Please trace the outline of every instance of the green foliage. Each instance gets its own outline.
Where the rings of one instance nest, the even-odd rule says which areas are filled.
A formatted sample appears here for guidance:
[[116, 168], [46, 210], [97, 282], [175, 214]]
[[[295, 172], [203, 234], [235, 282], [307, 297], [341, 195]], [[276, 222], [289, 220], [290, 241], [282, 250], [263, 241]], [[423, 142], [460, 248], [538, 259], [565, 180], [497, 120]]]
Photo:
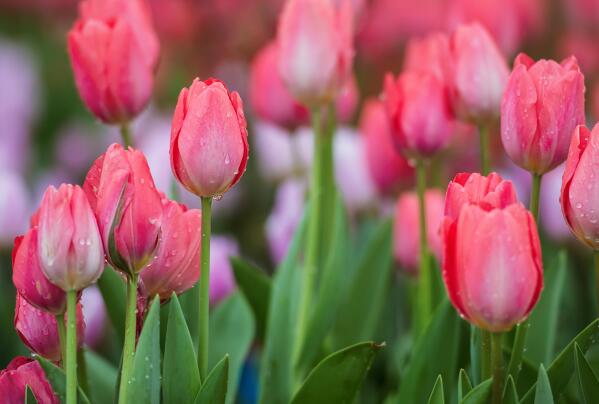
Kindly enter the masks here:
[[193, 404], [224, 404], [226, 401], [228, 385], [229, 375], [228, 371], [229, 367], [229, 362], [228, 357], [226, 354], [225, 357], [220, 360], [208, 375], [199, 392]]

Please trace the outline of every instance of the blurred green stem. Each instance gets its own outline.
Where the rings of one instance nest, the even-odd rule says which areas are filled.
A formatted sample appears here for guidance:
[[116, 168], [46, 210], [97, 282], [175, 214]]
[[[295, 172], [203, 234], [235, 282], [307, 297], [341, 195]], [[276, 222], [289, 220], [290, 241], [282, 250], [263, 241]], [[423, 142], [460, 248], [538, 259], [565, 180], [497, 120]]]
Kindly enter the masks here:
[[532, 186], [531, 191], [530, 210], [534, 218], [538, 223], [539, 207], [539, 200], [541, 185], [542, 175], [532, 173]]
[[482, 175], [488, 175], [489, 171], [489, 140], [488, 138], [489, 134], [489, 130], [487, 124], [480, 124], [478, 127], [479, 132], [480, 144], [480, 151], [481, 167]]
[[418, 314], [416, 320], [416, 332], [418, 336], [424, 331], [430, 319], [432, 311], [432, 294], [430, 264], [427, 241], [426, 206], [425, 202], [426, 182], [426, 163], [424, 159], [419, 158], [416, 165], [417, 191], [419, 207], [419, 241], [420, 245], [418, 294], [417, 301]]
[[125, 324], [125, 332], [123, 348], [121, 374], [119, 392], [119, 404], [123, 404], [127, 403], [127, 391], [131, 381], [131, 375], [135, 350], [136, 332], [137, 304], [137, 288], [138, 278], [135, 274], [127, 278], [127, 298]]
[[503, 384], [502, 343], [503, 333], [491, 333], [492, 368], [493, 376], [492, 393], [492, 404], [501, 404], [502, 400]]
[[492, 345], [491, 332], [481, 329], [481, 381], [485, 380], [492, 376]]
[[599, 250], [595, 250], [593, 254], [594, 259], [595, 291], [595, 295], [597, 311], [597, 315], [599, 318]]
[[56, 319], [60, 345], [61, 349], [61, 359], [63, 368], [65, 367], [66, 357], [66, 339], [65, 318], [64, 313], [55, 315]]
[[210, 249], [211, 227], [211, 221], [212, 197], [201, 197], [202, 207], [201, 228], [201, 256], [199, 305], [199, 332], [198, 365], [202, 382], [205, 382], [208, 372], [209, 334], [209, 296], [210, 274]]
[[74, 289], [67, 292], [67, 316], [66, 339], [66, 362], [65, 366], [66, 376], [66, 404], [77, 404], [77, 346], [76, 305], [77, 293]]
[[120, 131], [123, 142], [124, 147], [127, 148], [130, 146], [133, 146], [131, 133], [130, 128], [128, 122], [124, 123], [120, 126]]

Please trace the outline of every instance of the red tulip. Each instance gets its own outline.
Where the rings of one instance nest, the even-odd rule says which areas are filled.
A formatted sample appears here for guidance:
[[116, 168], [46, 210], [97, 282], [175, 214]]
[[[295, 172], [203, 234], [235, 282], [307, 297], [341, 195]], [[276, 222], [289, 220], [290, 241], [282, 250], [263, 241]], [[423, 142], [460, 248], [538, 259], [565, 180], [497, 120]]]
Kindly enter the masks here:
[[112, 266], [128, 274], [135, 274], [142, 270], [154, 257], [158, 244], [162, 219], [162, 209], [161, 198], [155, 187], [145, 156], [140, 151], [130, 148], [126, 150], [118, 144], [113, 144], [94, 163], [87, 175], [83, 188], [95, 213], [107, 258]]
[[389, 72], [385, 78], [384, 94], [387, 111], [391, 121], [394, 142], [399, 151], [410, 157], [431, 157], [448, 143], [453, 130], [453, 119], [450, 108], [446, 86], [440, 79], [431, 73], [417, 72], [405, 72], [395, 80]]
[[119, 124], [126, 122], [137, 115], [147, 103], [152, 93], [154, 72], [156, 68], [159, 54], [159, 44], [151, 22], [151, 16], [144, 0], [84, 0], [80, 6], [79, 18], [68, 34], [68, 48], [76, 84], [80, 94], [86, 105], [103, 122]]
[[161, 239], [155, 258], [141, 273], [141, 278], [146, 296], [152, 297], [158, 295], [163, 300], [169, 299], [173, 292], [180, 294], [191, 288], [197, 281], [199, 277], [201, 241], [201, 211], [194, 209], [188, 210], [185, 206], [173, 201], [163, 198], [163, 215]]
[[[51, 361], [57, 362], [61, 360], [61, 350], [56, 317], [49, 313], [38, 309], [28, 303], [21, 295], [17, 293], [14, 321], [14, 325], [18, 335], [26, 346], [33, 352]], [[77, 331], [79, 346], [82, 346], [85, 326], [80, 303], [77, 306]]]
[[0, 371], [0, 395], [3, 403], [11, 404], [14, 403], [23, 403], [25, 400], [25, 392], [26, 386], [29, 386], [38, 403], [41, 404], [60, 404], [60, 401], [50, 385], [40, 364], [36, 361], [30, 358], [20, 357], [15, 357], [7, 366], [4, 370]]
[[38, 214], [39, 221], [38, 232], [38, 244], [40, 261], [43, 272], [51, 282], [65, 291], [82, 289], [97, 281], [104, 268], [104, 250], [95, 217], [85, 194], [79, 186], [62, 184], [57, 191], [52, 185], [45, 192]]
[[465, 319], [479, 327], [494, 332], [506, 331], [526, 318], [538, 300], [543, 284], [541, 249], [535, 219], [516, 199], [513, 185], [492, 172], [487, 178], [476, 174], [458, 174], [449, 185], [446, 197], [445, 216], [441, 226], [443, 250], [442, 268], [444, 281], [452, 304]]
[[597, 184], [596, 180], [599, 176], [599, 163], [597, 159], [597, 151], [599, 147], [599, 124], [590, 131], [584, 126], [580, 125], [576, 128], [572, 137], [568, 156], [562, 182], [560, 200], [564, 217], [569, 227], [579, 240], [594, 250], [599, 250], [599, 204], [599, 199], [596, 190]]
[[536, 63], [526, 55], [520, 54], [516, 59], [505, 92], [501, 108], [501, 138], [507, 154], [520, 167], [537, 174], [543, 174], [558, 166], [566, 159], [571, 135], [576, 126], [584, 123], [584, 78], [574, 57], [567, 58], [559, 64], [551, 60], [541, 60]]
[[413, 174], [413, 170], [402, 156], [394, 150], [391, 129], [388, 117], [386, 113], [384, 104], [380, 101], [375, 99], [370, 99], [365, 103], [360, 120], [360, 132], [364, 137], [366, 158], [371, 177], [381, 193], [387, 193], [396, 189], [400, 184], [411, 180]]
[[[420, 250], [419, 239], [419, 211], [418, 198], [415, 192], [403, 193], [398, 200], [395, 210], [394, 233], [394, 256], [404, 270], [412, 274], [417, 275], [419, 264], [419, 254]], [[440, 191], [431, 189], [425, 192], [425, 201], [427, 232], [427, 240], [431, 251], [435, 257], [440, 258], [441, 254], [441, 242], [439, 234], [439, 228], [443, 215], [443, 196]]]
[[242, 102], [237, 92], [229, 92], [221, 81], [211, 79], [204, 81], [195, 79], [189, 89], [185, 88], [180, 93], [172, 124], [170, 151], [171, 165], [174, 175], [187, 190], [201, 197], [211, 197], [220, 196], [237, 183], [245, 171], [248, 157], [249, 148], [247, 138], [247, 131]]
[[66, 293], [60, 288], [49, 281], [42, 271], [38, 251], [38, 231], [37, 227], [33, 227], [24, 236], [20, 236], [15, 239], [14, 247], [12, 253], [13, 282], [17, 290], [29, 303], [42, 310], [55, 314], [65, 313], [66, 307]]
[[353, 42], [353, 14], [351, 4], [345, 0], [337, 7], [329, 0], [288, 0], [280, 16], [277, 37], [279, 48], [279, 70], [283, 81], [295, 98], [307, 106], [311, 106], [333, 100], [341, 87], [346, 83], [350, 76], [354, 53]]

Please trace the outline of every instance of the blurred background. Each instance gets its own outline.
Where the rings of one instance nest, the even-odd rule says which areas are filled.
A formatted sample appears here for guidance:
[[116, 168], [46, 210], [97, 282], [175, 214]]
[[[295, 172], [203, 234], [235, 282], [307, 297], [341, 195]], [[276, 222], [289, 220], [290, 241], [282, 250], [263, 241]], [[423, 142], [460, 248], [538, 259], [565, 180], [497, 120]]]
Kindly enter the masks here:
[[[287, 125], [274, 124], [256, 111], [260, 101], [258, 55], [275, 36], [277, 17], [284, 0], [149, 0], [161, 43], [161, 58], [152, 105], [133, 123], [134, 144], [146, 153], [158, 188], [172, 192], [174, 184], [168, 154], [171, 118], [180, 88], [189, 85], [194, 77], [217, 77], [242, 95], [249, 124], [250, 159], [244, 179], [215, 205], [215, 232], [221, 237], [214, 261], [224, 268], [223, 288], [233, 287], [226, 257], [239, 254], [270, 272], [282, 257], [302, 211], [306, 180], [311, 158], [311, 130], [297, 121]], [[386, 130], [377, 125], [375, 106], [385, 71], [400, 72], [407, 40], [435, 31], [449, 31], [461, 22], [480, 21], [495, 38], [510, 64], [517, 52], [524, 51], [532, 57], [561, 59], [574, 53], [585, 75], [588, 122], [595, 122], [599, 116], [599, 0], [354, 0], [356, 32], [355, 84], [337, 104], [341, 122], [335, 142], [335, 169], [338, 183], [355, 224], [385, 215], [392, 216], [398, 195], [412, 186], [410, 167], [406, 166], [391, 188], [380, 177], [379, 169], [368, 157], [365, 132]], [[14, 311], [14, 292], [11, 280], [11, 250], [14, 237], [24, 232], [46, 186], [64, 182], [81, 183], [93, 160], [112, 142], [119, 141], [118, 129], [99, 124], [85, 108], [76, 91], [66, 49], [66, 34], [76, 17], [77, 0], [0, 0], [0, 325], [0, 369], [17, 353], [27, 353], [10, 326]], [[545, 176], [541, 204], [542, 243], [551, 247], [564, 244], [571, 252], [566, 291], [581, 290], [580, 299], [566, 299], [561, 321], [568, 324], [562, 338], [565, 342], [591, 318], [592, 299], [587, 279], [590, 272], [584, 248], [574, 241], [563, 220], [558, 201], [563, 167]], [[478, 165], [476, 128], [460, 126], [452, 147], [435, 161], [430, 174], [441, 191], [456, 172], [476, 170]], [[98, 291], [91, 288], [84, 301], [89, 343], [111, 356], [111, 331]], [[515, 167], [504, 156], [495, 127], [493, 168], [516, 183], [524, 204], [529, 193], [528, 174]], [[180, 188], [180, 199], [192, 207], [200, 205], [192, 196]], [[549, 254], [555, 254], [555, 248], [543, 248]]]

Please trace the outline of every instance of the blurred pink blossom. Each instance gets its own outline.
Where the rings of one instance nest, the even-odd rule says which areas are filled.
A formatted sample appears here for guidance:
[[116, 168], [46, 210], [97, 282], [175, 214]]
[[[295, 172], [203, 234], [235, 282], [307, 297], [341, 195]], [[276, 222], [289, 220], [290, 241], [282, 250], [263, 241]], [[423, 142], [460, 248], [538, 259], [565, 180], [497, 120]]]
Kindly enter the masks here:
[[236, 287], [233, 273], [229, 258], [239, 255], [239, 249], [236, 241], [231, 237], [216, 235], [211, 237], [210, 284], [210, 303], [213, 305], [217, 304], [231, 294]]

